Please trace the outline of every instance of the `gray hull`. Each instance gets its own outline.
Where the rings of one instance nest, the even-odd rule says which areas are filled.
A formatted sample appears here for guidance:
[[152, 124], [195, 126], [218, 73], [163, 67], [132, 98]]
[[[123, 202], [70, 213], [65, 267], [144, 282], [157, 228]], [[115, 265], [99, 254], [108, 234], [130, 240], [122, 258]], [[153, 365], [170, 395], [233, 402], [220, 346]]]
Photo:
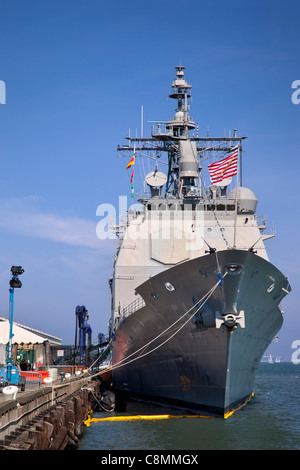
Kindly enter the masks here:
[[[117, 330], [113, 346], [113, 365], [128, 357], [128, 363], [123, 363], [113, 371], [113, 382], [118, 389], [126, 382], [129, 392], [133, 395], [157, 402], [188, 409], [206, 415], [223, 417], [229, 412], [240, 405], [251, 396], [257, 367], [267, 347], [281, 327], [283, 320], [282, 314], [278, 305], [289, 290], [289, 283], [279, 270], [266, 260], [248, 251], [236, 250], [225, 250], [197, 258], [177, 265], [157, 275], [135, 289], [144, 300], [146, 305], [122, 321]], [[144, 349], [139, 352], [139, 359], [134, 353], [171, 325], [189, 309], [190, 321], [172, 338], [168, 340], [178, 327], [188, 320], [187, 315], [172, 328]], [[197, 315], [192, 307], [217, 283], [219, 273], [228, 273]], [[226, 322], [226, 315], [231, 315], [233, 322]], [[235, 323], [236, 319], [241, 317], [242, 311], [244, 321]], [[170, 292], [165, 285], [174, 287]]]

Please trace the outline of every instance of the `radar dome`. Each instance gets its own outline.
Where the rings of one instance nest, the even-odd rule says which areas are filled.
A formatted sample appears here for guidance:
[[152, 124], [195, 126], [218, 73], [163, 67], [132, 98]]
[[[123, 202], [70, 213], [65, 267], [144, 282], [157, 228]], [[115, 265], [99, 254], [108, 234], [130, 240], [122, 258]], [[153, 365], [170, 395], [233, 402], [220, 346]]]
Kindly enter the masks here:
[[184, 113], [182, 111], [178, 111], [175, 115], [175, 120], [178, 121], [183, 121], [184, 119]]
[[[247, 212], [254, 213], [256, 210], [257, 203], [258, 201], [253, 191], [248, 188], [244, 187], [237, 188], [238, 212]], [[233, 199], [235, 199], [236, 195], [236, 187], [229, 192], [228, 197], [228, 198]]]

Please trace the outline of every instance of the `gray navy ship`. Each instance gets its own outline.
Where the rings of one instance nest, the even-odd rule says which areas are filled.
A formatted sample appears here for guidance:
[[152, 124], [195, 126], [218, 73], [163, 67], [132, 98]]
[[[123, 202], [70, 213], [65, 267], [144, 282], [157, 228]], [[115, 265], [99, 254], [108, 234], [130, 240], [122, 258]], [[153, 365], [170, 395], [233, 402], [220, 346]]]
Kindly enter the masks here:
[[[110, 333], [112, 340], [112, 375], [116, 389], [127, 388], [129, 394], [135, 397], [188, 410], [205, 416], [226, 417], [246, 403], [252, 396], [256, 370], [265, 351], [282, 326], [283, 312], [280, 303], [291, 290], [288, 278], [269, 262], [264, 241], [275, 234], [266, 234], [265, 218], [256, 216], [257, 199], [253, 191], [241, 185], [241, 167], [244, 137], [239, 137], [236, 131], [227, 137], [198, 136], [198, 126], [190, 117], [191, 86], [186, 81], [183, 66], [178, 66], [169, 96], [177, 102], [174, 116], [170, 121], [153, 121], [151, 137], [127, 137], [127, 144], [116, 148], [129, 162], [127, 167], [133, 183], [135, 166], [145, 159], [151, 167], [145, 178], [144, 189], [129, 209], [125, 218], [114, 227], [119, 240], [110, 286], [112, 295], [112, 313], [110, 323]], [[209, 185], [204, 184], [209, 177]]]

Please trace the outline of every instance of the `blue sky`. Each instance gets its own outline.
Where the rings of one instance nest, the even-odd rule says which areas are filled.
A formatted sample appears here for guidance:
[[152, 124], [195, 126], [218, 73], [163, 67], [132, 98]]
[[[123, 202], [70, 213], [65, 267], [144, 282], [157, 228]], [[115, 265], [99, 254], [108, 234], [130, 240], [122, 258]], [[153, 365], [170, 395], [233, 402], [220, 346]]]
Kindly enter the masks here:
[[82, 303], [89, 310], [94, 339], [102, 331], [106, 333], [110, 312], [108, 279], [111, 274], [115, 242], [96, 239], [97, 205], [108, 203], [117, 206], [119, 194], [130, 196], [129, 177], [124, 159], [117, 157], [115, 147], [123, 142], [129, 130], [140, 133], [140, 108], [144, 108], [144, 135], [150, 135], [150, 120], [165, 120], [173, 114], [173, 103], [167, 97], [177, 64], [186, 65], [186, 78], [193, 86], [191, 116], [199, 125], [200, 134], [219, 135], [237, 128], [240, 135], [247, 135], [243, 164], [243, 184], [251, 188], [258, 197], [258, 214], [268, 216], [269, 231], [274, 221], [277, 237], [267, 242], [271, 261], [290, 278], [293, 291], [284, 303], [285, 321], [278, 341], [270, 346], [270, 352], [290, 360], [293, 341], [300, 340], [299, 293], [299, 212], [300, 202], [298, 185], [300, 140], [299, 136], [300, 106], [292, 103], [292, 82], [300, 79], [299, 1], [210, 1], [192, 0], [187, 4], [174, 0], [144, 2], [135, 0], [107, 2], [100, 0], [26, 1], [13, 0], [0, 2], [0, 33], [1, 55], [0, 78], [6, 85], [6, 105], [0, 105], [0, 242], [0, 315], [8, 316], [8, 285], [11, 264], [21, 264], [25, 269], [22, 279], [23, 287], [15, 294], [15, 320], [61, 337], [64, 344], [73, 344], [75, 335], [75, 306]]

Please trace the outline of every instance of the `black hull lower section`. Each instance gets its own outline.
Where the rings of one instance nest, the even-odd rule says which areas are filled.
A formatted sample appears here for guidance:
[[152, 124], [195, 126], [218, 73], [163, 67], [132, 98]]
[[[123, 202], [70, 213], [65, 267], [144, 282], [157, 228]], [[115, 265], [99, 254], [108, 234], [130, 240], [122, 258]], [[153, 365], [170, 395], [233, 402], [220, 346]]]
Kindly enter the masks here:
[[[257, 368], [264, 352], [281, 327], [283, 319], [278, 304], [287, 293], [288, 283], [285, 277], [269, 262], [247, 251], [227, 250], [192, 260], [173, 267], [152, 278], [136, 289], [147, 305], [124, 319], [118, 327], [113, 345], [113, 380], [117, 389], [125, 385], [131, 395], [151, 401], [190, 410], [202, 415], [224, 417], [251, 397]], [[200, 299], [216, 284], [219, 272], [228, 274], [202, 307], [196, 314], [193, 306]], [[187, 311], [189, 316], [174, 324]], [[225, 321], [230, 316], [235, 320], [236, 324]], [[171, 328], [158, 338], [153, 340], [173, 324]], [[172, 336], [180, 324], [183, 328]], [[165, 287], [171, 285], [175, 288], [171, 291]]]
[[182, 411], [186, 411], [189, 413], [200, 415], [202, 417], [227, 418], [236, 411], [247, 404], [251, 400], [253, 393], [249, 395], [226, 407], [227, 408], [213, 406], [209, 404], [199, 403], [194, 403], [192, 404], [188, 401], [181, 400], [179, 399], [159, 396], [152, 396], [144, 394], [140, 394], [132, 392], [126, 393], [126, 397], [129, 399], [139, 400], [143, 402], [150, 403], [161, 406], [165, 406], [169, 408], [178, 409]]

